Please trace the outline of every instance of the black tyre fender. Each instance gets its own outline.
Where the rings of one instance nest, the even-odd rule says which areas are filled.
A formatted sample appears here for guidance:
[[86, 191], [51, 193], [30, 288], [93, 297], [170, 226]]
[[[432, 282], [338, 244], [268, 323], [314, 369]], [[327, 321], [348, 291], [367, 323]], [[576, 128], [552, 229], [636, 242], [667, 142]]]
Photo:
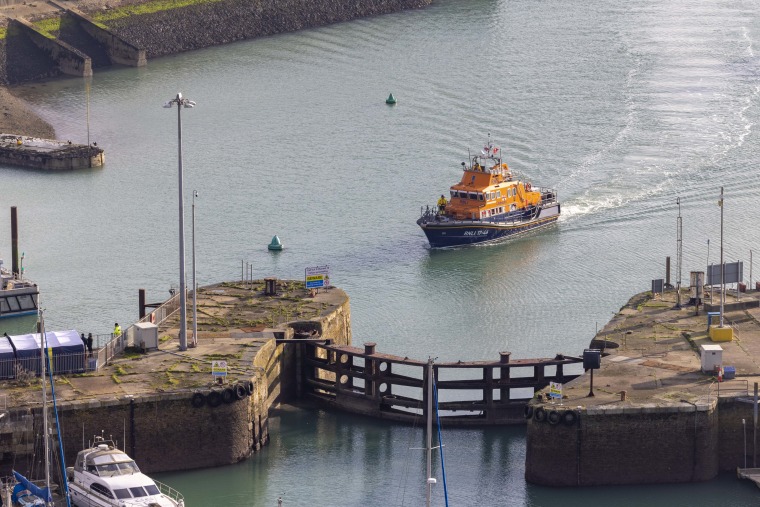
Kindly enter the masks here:
[[201, 393], [199, 392], [195, 392], [197, 393], [194, 393], [191, 399], [191, 405], [196, 408], [199, 408], [205, 405], [206, 401], [206, 397]]
[[560, 413], [555, 410], [550, 410], [547, 416], [547, 419], [550, 424], [555, 425], [559, 423], [561, 418]]
[[218, 407], [222, 402], [222, 396], [219, 391], [211, 391], [206, 398], [207, 404], [211, 407]]
[[253, 382], [249, 380], [246, 385], [246, 387], [247, 395], [250, 396], [253, 394], [254, 390], [254, 384]]
[[540, 407], [534, 410], [534, 419], [538, 422], [542, 422], [546, 420], [546, 410], [542, 407]]
[[562, 422], [567, 426], [574, 426], [577, 421], [578, 416], [576, 412], [571, 410], [565, 410], [562, 415]]
[[241, 400], [245, 398], [247, 394], [247, 392], [246, 387], [242, 384], [236, 384], [234, 387], [234, 391], [235, 397], [237, 400]]
[[235, 394], [232, 388], [226, 388], [221, 392], [221, 397], [223, 402], [228, 404], [235, 400]]
[[533, 416], [534, 410], [532, 405], [527, 404], [524, 408], [524, 417], [526, 420], [530, 420]]

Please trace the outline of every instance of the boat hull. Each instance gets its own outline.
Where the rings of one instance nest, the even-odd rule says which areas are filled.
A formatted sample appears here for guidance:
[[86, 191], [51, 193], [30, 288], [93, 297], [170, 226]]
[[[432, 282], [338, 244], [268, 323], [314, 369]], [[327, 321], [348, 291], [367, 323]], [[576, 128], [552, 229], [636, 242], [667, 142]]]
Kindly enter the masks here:
[[420, 218], [417, 222], [424, 232], [432, 248], [442, 248], [493, 242], [522, 234], [555, 223], [560, 216], [560, 206], [558, 202], [548, 206], [542, 207], [535, 216], [501, 220], [486, 221], [476, 220], [455, 220], [445, 217], [438, 217], [434, 218], [426, 217]]

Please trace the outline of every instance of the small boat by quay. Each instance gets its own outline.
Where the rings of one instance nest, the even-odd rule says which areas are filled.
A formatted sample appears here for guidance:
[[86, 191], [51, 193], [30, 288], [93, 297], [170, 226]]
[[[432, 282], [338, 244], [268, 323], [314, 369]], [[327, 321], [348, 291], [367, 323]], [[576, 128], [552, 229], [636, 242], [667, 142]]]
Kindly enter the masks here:
[[460, 182], [450, 187], [450, 198], [448, 202], [442, 194], [436, 206], [423, 207], [417, 223], [423, 230], [432, 248], [442, 248], [490, 242], [524, 233], [556, 222], [560, 215], [560, 206], [555, 189], [533, 186], [529, 181], [515, 180], [508, 166], [502, 161], [500, 149], [492, 144], [490, 140], [481, 151], [470, 159], [470, 163], [462, 162], [463, 174]]
[[135, 462], [125, 453], [117, 448], [113, 442], [97, 436], [90, 447], [79, 452], [74, 467], [67, 468], [68, 484], [72, 503], [78, 507], [184, 507], [184, 499], [179, 492], [141, 473]]

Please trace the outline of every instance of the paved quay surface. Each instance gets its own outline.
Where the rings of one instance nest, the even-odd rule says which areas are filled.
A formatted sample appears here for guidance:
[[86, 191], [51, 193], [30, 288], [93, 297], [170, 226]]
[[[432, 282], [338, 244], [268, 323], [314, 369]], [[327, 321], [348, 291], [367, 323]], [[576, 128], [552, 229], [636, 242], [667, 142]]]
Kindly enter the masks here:
[[[693, 404], [708, 403], [717, 396], [746, 396], [753, 393], [755, 382], [760, 382], [760, 308], [724, 311], [724, 325], [734, 328], [734, 339], [730, 342], [712, 342], [708, 334], [707, 311], [701, 306], [697, 316], [693, 305], [676, 308], [676, 292], [670, 291], [653, 299], [648, 291], [633, 297], [597, 335], [595, 345], [604, 349], [601, 369], [593, 371], [593, 397], [589, 396], [591, 377], [588, 373], [564, 385], [562, 405], [569, 408], [579, 407], [604, 410], [631, 407], [663, 407], [670, 406], [693, 410]], [[701, 372], [700, 347], [705, 344], [722, 346], [723, 366], [733, 366], [736, 370], [736, 379], [719, 382], [716, 375]], [[760, 292], [751, 291], [740, 295], [740, 301], [758, 300]], [[725, 305], [736, 302], [735, 295], [727, 295]], [[682, 291], [682, 304], [689, 300], [688, 291]], [[714, 303], [718, 304], [718, 294], [716, 290]], [[625, 401], [620, 399], [625, 390]]]
[[[253, 365], [253, 360], [258, 351], [274, 337], [274, 332], [285, 330], [287, 322], [307, 320], [328, 314], [348, 296], [338, 288], [311, 293], [303, 288], [303, 282], [279, 281], [277, 296], [265, 296], [263, 280], [255, 283], [230, 282], [199, 288], [198, 309], [199, 346], [179, 351], [178, 312], [159, 327], [159, 349], [144, 353], [132, 352], [120, 355], [93, 373], [55, 376], [56, 397], [59, 402], [88, 400], [93, 401], [161, 393], [188, 392], [215, 385], [211, 373], [211, 360], [226, 360], [228, 364], [228, 382], [252, 378], [257, 372]], [[39, 378], [28, 383], [13, 381], [0, 381], [0, 409], [40, 405]], [[192, 332], [192, 299], [188, 298], [188, 343]]]

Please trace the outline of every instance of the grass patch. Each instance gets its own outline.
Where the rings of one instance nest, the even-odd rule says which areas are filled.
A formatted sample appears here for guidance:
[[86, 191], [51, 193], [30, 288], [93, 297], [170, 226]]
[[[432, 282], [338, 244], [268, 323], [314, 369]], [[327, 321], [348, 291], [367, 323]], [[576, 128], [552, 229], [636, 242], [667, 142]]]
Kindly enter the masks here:
[[196, 5], [211, 4], [220, 2], [222, 0], [158, 0], [150, 2], [123, 6], [103, 12], [98, 12], [91, 15], [92, 19], [97, 22], [104, 23], [128, 17], [151, 14], [158, 12], [169, 11]]
[[162, 343], [164, 343], [171, 340], [172, 338], [172, 337], [168, 335], [164, 335], [158, 340]]
[[52, 33], [56, 33], [60, 31], [61, 19], [60, 17], [54, 17], [40, 20], [33, 23], [40, 31], [45, 32], [45, 35], [50, 38], [53, 38]]
[[115, 373], [111, 375], [111, 378], [115, 384], [120, 384], [121, 382], [121, 381], [116, 373]]

